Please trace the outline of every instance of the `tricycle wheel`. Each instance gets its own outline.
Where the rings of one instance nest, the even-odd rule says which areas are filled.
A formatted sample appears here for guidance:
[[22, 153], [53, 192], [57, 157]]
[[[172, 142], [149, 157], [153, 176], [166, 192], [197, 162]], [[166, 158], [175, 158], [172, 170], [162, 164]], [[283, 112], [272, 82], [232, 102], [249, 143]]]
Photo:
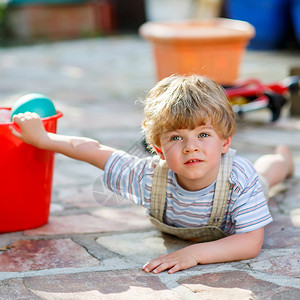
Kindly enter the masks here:
[[268, 97], [269, 101], [268, 107], [271, 111], [272, 112], [272, 116], [271, 121], [274, 122], [278, 120], [280, 116], [282, 107], [287, 103], [287, 102], [286, 98], [279, 94], [274, 93], [270, 92], [265, 92], [264, 94]]

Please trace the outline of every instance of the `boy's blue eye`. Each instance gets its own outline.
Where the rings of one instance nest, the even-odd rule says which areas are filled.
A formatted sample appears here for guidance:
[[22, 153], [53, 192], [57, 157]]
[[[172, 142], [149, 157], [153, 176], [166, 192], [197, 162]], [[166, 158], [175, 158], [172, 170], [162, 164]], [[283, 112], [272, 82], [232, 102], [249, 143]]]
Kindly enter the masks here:
[[181, 140], [181, 137], [179, 136], [173, 136], [172, 135], [171, 140]]
[[200, 133], [199, 136], [200, 138], [204, 138], [210, 136], [206, 133]]

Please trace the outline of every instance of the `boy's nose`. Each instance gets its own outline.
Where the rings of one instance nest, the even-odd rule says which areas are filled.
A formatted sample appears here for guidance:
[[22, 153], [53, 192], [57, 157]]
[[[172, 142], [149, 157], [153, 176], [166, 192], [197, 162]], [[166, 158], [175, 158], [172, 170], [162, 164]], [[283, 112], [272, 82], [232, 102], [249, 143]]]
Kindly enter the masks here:
[[185, 153], [198, 152], [199, 150], [199, 146], [197, 142], [190, 139], [188, 140], [187, 140], [184, 146], [183, 152]]

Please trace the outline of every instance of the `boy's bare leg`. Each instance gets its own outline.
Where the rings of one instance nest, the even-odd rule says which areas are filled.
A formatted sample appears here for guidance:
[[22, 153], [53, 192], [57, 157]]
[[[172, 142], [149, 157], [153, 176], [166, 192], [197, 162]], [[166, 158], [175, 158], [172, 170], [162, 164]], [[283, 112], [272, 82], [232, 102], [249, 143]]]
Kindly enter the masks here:
[[285, 145], [281, 145], [276, 147], [274, 154], [265, 155], [259, 158], [254, 164], [254, 166], [258, 172], [260, 174], [267, 180], [269, 187], [271, 187], [283, 181], [294, 174], [294, 166], [293, 157], [291, 152], [288, 147], [284, 146]]

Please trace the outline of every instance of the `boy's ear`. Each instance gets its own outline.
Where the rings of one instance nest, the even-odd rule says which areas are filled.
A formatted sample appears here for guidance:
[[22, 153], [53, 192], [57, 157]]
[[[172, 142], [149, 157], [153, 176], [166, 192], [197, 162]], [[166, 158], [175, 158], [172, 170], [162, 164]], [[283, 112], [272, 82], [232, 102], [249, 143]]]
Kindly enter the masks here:
[[228, 153], [227, 152], [229, 149], [231, 145], [232, 139], [234, 137], [230, 136], [232, 137], [225, 138], [223, 144], [222, 154]]
[[151, 146], [155, 149], [155, 150], [157, 154], [158, 154], [161, 159], [165, 160], [164, 154], [163, 154], [162, 150], [158, 147], [154, 145]]

